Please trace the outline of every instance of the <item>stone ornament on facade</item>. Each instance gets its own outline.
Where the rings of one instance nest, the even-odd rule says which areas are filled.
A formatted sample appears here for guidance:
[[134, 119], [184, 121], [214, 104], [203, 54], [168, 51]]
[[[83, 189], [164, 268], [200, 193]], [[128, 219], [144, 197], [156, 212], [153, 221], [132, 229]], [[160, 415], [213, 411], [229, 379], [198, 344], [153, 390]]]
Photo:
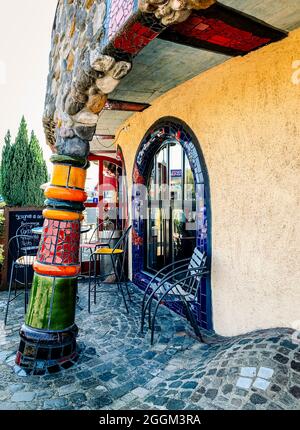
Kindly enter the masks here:
[[214, 4], [216, 0], [140, 0], [139, 5], [141, 11], [147, 13], [154, 13], [157, 19], [161, 20], [161, 23], [166, 26], [179, 23], [185, 21], [190, 15], [193, 9], [199, 10], [208, 8]]

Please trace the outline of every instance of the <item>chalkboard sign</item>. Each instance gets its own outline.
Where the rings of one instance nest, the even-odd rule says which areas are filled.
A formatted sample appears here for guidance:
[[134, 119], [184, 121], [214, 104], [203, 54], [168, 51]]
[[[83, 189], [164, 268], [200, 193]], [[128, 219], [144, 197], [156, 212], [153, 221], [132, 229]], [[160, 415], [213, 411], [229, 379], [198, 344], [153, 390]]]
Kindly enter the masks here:
[[[24, 251], [24, 255], [36, 255], [39, 242], [40, 236], [32, 234], [32, 228], [38, 227], [43, 225], [42, 209], [34, 208], [6, 208], [4, 213], [5, 217], [5, 232], [6, 232], [4, 248], [5, 254], [4, 266], [2, 276], [2, 282], [1, 289], [7, 289], [11, 265], [12, 263], [8, 250], [8, 246], [10, 239], [16, 235], [23, 235], [30, 236], [20, 242], [20, 246]], [[32, 277], [33, 271], [30, 267], [29, 274], [29, 282]], [[21, 276], [19, 280], [22, 280]]]

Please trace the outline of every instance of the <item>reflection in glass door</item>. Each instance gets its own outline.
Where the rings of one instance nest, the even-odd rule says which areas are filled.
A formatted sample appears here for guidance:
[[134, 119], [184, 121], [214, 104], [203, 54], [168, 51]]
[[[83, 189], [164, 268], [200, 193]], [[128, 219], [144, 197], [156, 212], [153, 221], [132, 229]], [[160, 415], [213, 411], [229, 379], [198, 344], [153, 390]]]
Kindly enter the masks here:
[[191, 256], [196, 243], [195, 227], [196, 215], [196, 211], [195, 188], [193, 174], [187, 158], [184, 153], [182, 146], [177, 142], [169, 141], [154, 155], [148, 179], [148, 219], [146, 225], [146, 234], [147, 240], [146, 253], [147, 269], [151, 271], [156, 271], [168, 264], [177, 260]]

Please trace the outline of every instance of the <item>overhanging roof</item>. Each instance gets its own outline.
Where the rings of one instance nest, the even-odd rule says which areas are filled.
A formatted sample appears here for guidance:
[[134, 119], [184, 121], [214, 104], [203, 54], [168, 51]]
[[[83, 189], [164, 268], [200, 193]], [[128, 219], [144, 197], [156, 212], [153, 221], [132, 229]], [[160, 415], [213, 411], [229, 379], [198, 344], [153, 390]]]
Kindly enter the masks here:
[[[170, 38], [162, 33], [161, 38], [155, 39], [134, 58], [132, 71], [123, 79], [115, 91], [110, 94], [110, 99], [114, 99], [133, 102], [150, 103], [165, 92], [213, 67], [224, 62], [232, 56], [205, 50], [163, 39], [163, 37]], [[288, 31], [298, 28], [300, 24], [300, 0], [282, 0], [274, 2], [274, 0], [223, 0], [222, 4], [236, 9], [241, 12], [241, 21], [244, 13], [253, 16], [253, 25], [261, 26], [260, 20], [266, 23], [266, 33], [275, 37], [271, 40], [280, 40], [280, 30], [276, 38], [276, 29]], [[111, 111], [103, 110], [99, 117], [96, 133], [100, 135], [114, 135], [118, 127], [134, 113], [129, 111]], [[103, 148], [101, 148], [101, 139], [99, 137], [92, 142], [91, 149], [104, 150], [113, 144], [113, 140], [105, 139]], [[216, 22], [223, 9], [222, 5], [218, 4], [215, 7]], [[276, 27], [273, 33], [273, 28], [268, 29], [268, 25]], [[259, 36], [262, 29], [257, 29]], [[209, 14], [209, 10], [203, 14]], [[167, 33], [173, 31], [168, 29]], [[246, 21], [245, 27], [248, 30]], [[236, 55], [241, 53], [237, 51]]]

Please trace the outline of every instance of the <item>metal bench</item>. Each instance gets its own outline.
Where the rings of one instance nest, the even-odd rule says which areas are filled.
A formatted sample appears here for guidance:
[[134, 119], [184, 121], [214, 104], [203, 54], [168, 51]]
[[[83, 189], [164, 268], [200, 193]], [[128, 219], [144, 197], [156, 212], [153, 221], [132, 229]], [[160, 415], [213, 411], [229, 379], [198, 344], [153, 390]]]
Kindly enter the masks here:
[[[197, 323], [191, 305], [197, 301], [198, 291], [202, 278], [209, 273], [206, 266], [207, 256], [195, 247], [192, 257], [172, 263], [166, 266], [158, 272], [152, 278], [145, 290], [142, 303], [141, 330], [143, 333], [146, 314], [148, 310], [148, 323], [151, 330], [151, 343], [153, 345], [155, 325], [155, 321], [157, 314], [160, 305], [172, 302], [181, 302], [185, 310], [187, 318], [191, 324], [197, 337], [203, 342], [203, 339], [199, 327]], [[152, 313], [152, 308], [153, 300], [155, 300], [156, 304]]]

